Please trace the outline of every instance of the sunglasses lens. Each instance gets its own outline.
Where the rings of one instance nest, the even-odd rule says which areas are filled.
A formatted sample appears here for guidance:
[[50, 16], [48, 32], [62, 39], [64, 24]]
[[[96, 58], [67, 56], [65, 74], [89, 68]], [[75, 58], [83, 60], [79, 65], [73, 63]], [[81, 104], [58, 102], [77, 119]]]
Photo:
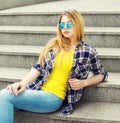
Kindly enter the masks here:
[[[71, 22], [67, 22], [66, 27], [69, 29], [73, 27], [73, 23]], [[65, 27], [65, 23], [61, 22], [59, 25], [60, 29], [64, 29]]]
[[59, 25], [60, 29], [62, 29], [66, 26], [65, 25], [64, 23], [60, 23]]
[[67, 28], [72, 28], [73, 27], [73, 23], [72, 22], [68, 22], [67, 24]]

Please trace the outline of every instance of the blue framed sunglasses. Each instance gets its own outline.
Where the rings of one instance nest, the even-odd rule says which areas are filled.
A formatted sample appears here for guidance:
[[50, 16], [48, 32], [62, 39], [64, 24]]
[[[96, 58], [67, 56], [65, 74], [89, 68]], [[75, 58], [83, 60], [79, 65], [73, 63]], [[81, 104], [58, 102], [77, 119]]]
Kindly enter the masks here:
[[65, 24], [66, 26], [68, 29], [69, 29], [73, 27], [73, 23], [70, 21], [66, 23], [66, 24], [64, 22], [62, 22], [59, 24], [59, 28], [62, 29], [66, 28], [65, 27]]

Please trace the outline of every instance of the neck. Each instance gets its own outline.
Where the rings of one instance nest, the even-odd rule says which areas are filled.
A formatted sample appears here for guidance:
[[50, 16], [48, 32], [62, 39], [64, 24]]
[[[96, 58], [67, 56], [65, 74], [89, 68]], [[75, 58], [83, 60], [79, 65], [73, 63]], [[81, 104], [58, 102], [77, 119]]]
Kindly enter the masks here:
[[76, 41], [71, 41], [71, 46], [74, 45], [78, 45], [78, 42]]

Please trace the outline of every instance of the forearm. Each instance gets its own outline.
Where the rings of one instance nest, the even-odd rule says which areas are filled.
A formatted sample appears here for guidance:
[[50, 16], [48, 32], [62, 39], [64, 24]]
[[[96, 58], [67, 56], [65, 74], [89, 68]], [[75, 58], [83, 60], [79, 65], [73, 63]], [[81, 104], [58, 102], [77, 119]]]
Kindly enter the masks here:
[[37, 79], [37, 78], [40, 74], [41, 73], [37, 70], [32, 68], [28, 73], [22, 80], [21, 83], [25, 84], [26, 85], [27, 85], [33, 82], [33, 81]]
[[100, 75], [95, 75], [89, 78], [84, 80], [85, 87], [96, 84], [101, 83], [99, 82], [103, 81], [103, 76], [99, 74]]

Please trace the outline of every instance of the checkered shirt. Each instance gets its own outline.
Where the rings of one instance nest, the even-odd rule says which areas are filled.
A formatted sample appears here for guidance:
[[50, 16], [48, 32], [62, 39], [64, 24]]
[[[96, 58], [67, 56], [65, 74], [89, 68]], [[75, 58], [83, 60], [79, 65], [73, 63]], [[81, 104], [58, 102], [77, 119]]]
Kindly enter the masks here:
[[[90, 71], [95, 75], [101, 74], [103, 77], [103, 81], [105, 81], [106, 80], [108, 76], [103, 67], [101, 63], [100, 64], [100, 59], [98, 57], [97, 53], [95, 49], [84, 42], [83, 41], [79, 41], [81, 42], [76, 46], [74, 53], [74, 59], [72, 68], [70, 73], [69, 78], [74, 78], [82, 80], [87, 78]], [[55, 52], [53, 49], [49, 51], [47, 56], [46, 57], [44, 62], [44, 66], [41, 68], [39, 63], [37, 63], [32, 67], [36, 69], [41, 73], [39, 77], [31, 84], [27, 86], [27, 88], [35, 90], [39, 90], [44, 83], [45, 83], [49, 76], [54, 66], [55, 56]], [[63, 106], [62, 111], [63, 114], [66, 115], [71, 114], [75, 106], [76, 102], [80, 101], [82, 95], [83, 89], [77, 90], [72, 90], [71, 86], [68, 83], [67, 100], [65, 106]]]

